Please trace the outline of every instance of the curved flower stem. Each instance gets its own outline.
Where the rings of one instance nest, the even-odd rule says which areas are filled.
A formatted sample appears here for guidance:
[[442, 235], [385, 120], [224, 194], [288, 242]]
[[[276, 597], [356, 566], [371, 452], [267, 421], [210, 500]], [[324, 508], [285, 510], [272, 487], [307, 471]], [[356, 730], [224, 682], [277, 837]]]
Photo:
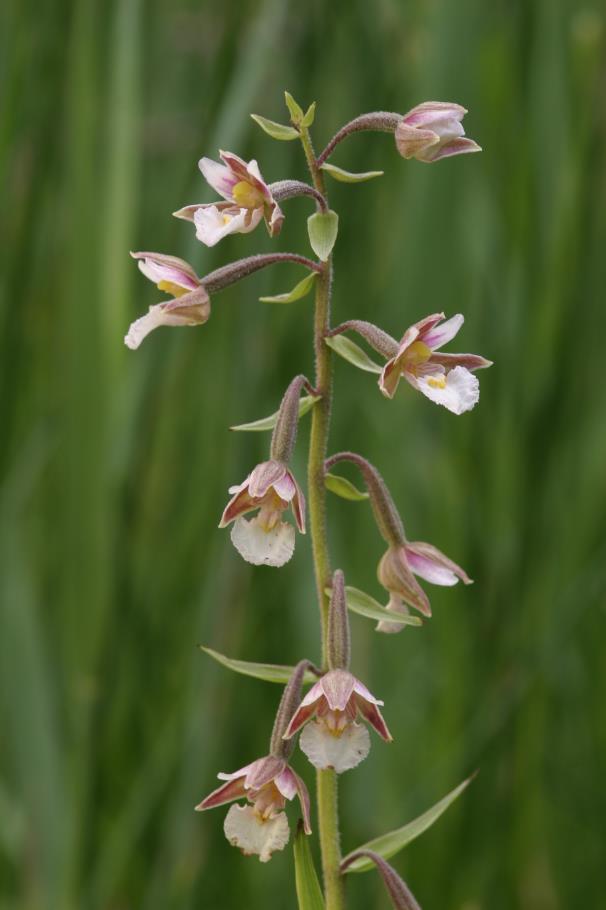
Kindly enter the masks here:
[[[308, 490], [310, 530], [322, 632], [322, 667], [328, 670], [327, 653], [329, 604], [325, 589], [330, 586], [331, 574], [327, 539], [326, 496], [324, 477], [324, 460], [326, 456], [330, 422], [332, 390], [331, 352], [324, 339], [330, 325], [330, 302], [332, 278], [332, 255], [325, 264], [316, 282], [314, 329], [314, 343], [316, 370], [315, 385], [318, 394], [322, 396], [313, 408], [308, 467]], [[317, 795], [320, 842], [326, 906], [326, 910], [345, 910], [345, 901], [343, 879], [340, 870], [341, 857], [338, 808], [338, 788], [336, 772], [330, 769], [317, 771]], [[323, 174], [319, 168], [307, 128], [301, 128], [301, 140], [314, 186], [325, 199]]]
[[314, 187], [300, 181], [292, 180], [283, 180], [271, 184], [269, 188], [273, 198], [277, 201], [283, 201], [298, 196], [308, 196], [314, 198], [319, 211], [326, 212], [328, 208], [326, 200], [323, 194]]
[[312, 260], [307, 257], [292, 253], [271, 253], [254, 255], [233, 262], [209, 273], [201, 279], [201, 283], [208, 293], [216, 292], [267, 266], [282, 262], [291, 262], [303, 265], [312, 271], [320, 273], [324, 271], [323, 265]]
[[344, 125], [329, 142], [317, 159], [317, 166], [320, 167], [328, 158], [332, 153], [335, 147], [345, 138], [353, 132], [368, 131], [394, 132], [398, 123], [402, 118], [401, 114], [390, 112], [372, 112], [374, 113], [363, 114]]

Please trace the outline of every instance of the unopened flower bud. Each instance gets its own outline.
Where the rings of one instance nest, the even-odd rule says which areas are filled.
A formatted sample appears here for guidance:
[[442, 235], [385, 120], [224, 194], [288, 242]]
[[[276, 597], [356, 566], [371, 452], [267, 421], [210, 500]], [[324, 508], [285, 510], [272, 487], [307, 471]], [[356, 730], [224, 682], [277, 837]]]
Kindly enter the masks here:
[[481, 151], [480, 146], [474, 141], [465, 137], [465, 132], [461, 122], [467, 112], [465, 108], [455, 103], [433, 102], [425, 102], [415, 107], [402, 117], [395, 129], [395, 140], [398, 151], [405, 158], [412, 158], [429, 163], [444, 157], [465, 153]]
[[270, 453], [271, 459], [287, 464], [290, 462], [297, 436], [299, 417], [299, 402], [302, 389], [307, 383], [306, 376], [300, 375], [293, 379], [286, 390], [281, 403], [272, 437]]
[[350, 657], [350, 630], [344, 583], [344, 576], [342, 570], [336, 570], [333, 576], [331, 597], [329, 607], [327, 651], [329, 670], [343, 669], [348, 670]]
[[308, 660], [302, 660], [296, 665], [284, 690], [276, 715], [270, 743], [270, 753], [281, 758], [288, 759], [294, 747], [294, 740], [284, 740], [283, 736], [301, 699], [302, 682], [305, 672], [311, 665]]
[[342, 861], [340, 869], [343, 874], [355, 860], [366, 856], [375, 864], [383, 880], [394, 910], [422, 910], [408, 887], [393, 867], [375, 851], [361, 849], [350, 854]]

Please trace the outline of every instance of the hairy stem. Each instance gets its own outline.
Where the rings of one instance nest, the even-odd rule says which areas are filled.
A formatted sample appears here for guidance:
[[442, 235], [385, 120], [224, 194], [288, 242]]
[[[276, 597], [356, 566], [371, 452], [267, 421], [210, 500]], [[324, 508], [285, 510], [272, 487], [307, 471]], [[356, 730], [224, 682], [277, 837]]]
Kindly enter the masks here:
[[[325, 590], [332, 582], [327, 538], [326, 495], [324, 480], [324, 462], [326, 455], [330, 423], [332, 390], [331, 352], [324, 340], [330, 326], [330, 302], [332, 278], [332, 255], [326, 263], [316, 282], [315, 315], [314, 319], [315, 389], [321, 397], [312, 410], [312, 420], [308, 466], [309, 517], [314, 566], [321, 620], [322, 648], [322, 667], [328, 669], [327, 657], [329, 602]], [[332, 770], [318, 770], [317, 775], [317, 794], [319, 827], [326, 910], [345, 910], [345, 896], [340, 866], [341, 858], [338, 808], [338, 787], [336, 773]], [[318, 165], [307, 128], [301, 128], [301, 138], [314, 187], [325, 198], [323, 175]]]

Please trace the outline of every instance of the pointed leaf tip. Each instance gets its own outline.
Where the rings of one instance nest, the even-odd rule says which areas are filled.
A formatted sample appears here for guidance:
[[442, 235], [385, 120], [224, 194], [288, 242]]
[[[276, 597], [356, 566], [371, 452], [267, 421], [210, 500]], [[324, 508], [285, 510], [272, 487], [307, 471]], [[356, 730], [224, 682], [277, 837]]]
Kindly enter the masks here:
[[[279, 410], [265, 418], [260, 419], [256, 421], [229, 427], [233, 431], [243, 431], [256, 432], [272, 430], [275, 426], [279, 415]], [[300, 397], [299, 406], [299, 418], [305, 415], [322, 396], [308, 395]]]
[[304, 114], [303, 110], [288, 91], [284, 91], [285, 102], [291, 116], [291, 119], [294, 124], [300, 124], [304, 117]]
[[[349, 856], [361, 850], [374, 852], [384, 859], [388, 859], [431, 827], [467, 787], [477, 774], [474, 773], [427, 811], [404, 826], [370, 841], [353, 851]], [[373, 862], [365, 856], [356, 859], [347, 866], [346, 873], [353, 872], [363, 872], [373, 868]], [[344, 863], [349, 858], [345, 857]]]
[[325, 910], [324, 900], [311, 853], [309, 842], [304, 833], [302, 819], [298, 824], [293, 846], [295, 867], [295, 883], [299, 910]]
[[275, 139], [283, 141], [290, 141], [299, 138], [299, 134], [298, 130], [291, 126], [284, 125], [255, 114], [250, 114], [251, 118], [269, 135]]
[[340, 356], [361, 370], [377, 374], [382, 373], [382, 367], [370, 358], [363, 349], [344, 335], [337, 335], [325, 338], [325, 343], [336, 352]]
[[[363, 591], [352, 586], [346, 586], [345, 589], [347, 606], [350, 611], [367, 618], [377, 621], [387, 621], [415, 627], [423, 626], [423, 620], [419, 617], [409, 614], [395, 614], [384, 607], [370, 595]], [[325, 593], [330, 596], [332, 588], [326, 588]]]
[[332, 164], [326, 162], [321, 165], [321, 169], [330, 175], [334, 179], [340, 182], [349, 183], [361, 183], [383, 175], [384, 171], [371, 171], [356, 173], [347, 171]]
[[325, 213], [317, 212], [308, 218], [308, 232], [311, 247], [321, 261], [327, 261], [334, 246], [338, 232], [338, 214], [331, 210]]
[[[201, 645], [197, 647], [216, 661], [232, 671], [266, 681], [286, 685], [289, 681], [295, 668], [291, 666], [250, 662], [228, 658], [224, 655], [212, 649]], [[307, 669], [302, 680], [306, 683], [317, 683], [317, 677]]]
[[316, 272], [311, 272], [306, 276], [289, 292], [274, 296], [266, 296], [260, 298], [260, 302], [284, 304], [294, 302], [306, 296], [312, 288], [317, 274]]

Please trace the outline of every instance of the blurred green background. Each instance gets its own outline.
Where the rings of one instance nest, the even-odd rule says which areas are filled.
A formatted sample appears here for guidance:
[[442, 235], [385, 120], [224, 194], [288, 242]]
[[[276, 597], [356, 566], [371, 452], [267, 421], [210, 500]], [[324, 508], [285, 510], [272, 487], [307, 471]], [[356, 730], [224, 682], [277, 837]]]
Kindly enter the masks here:
[[[603, 361], [606, 277], [605, 59], [606, 13], [600, 0], [436, 0], [197, 2], [186, 0], [4, 0], [0, 13], [1, 358], [0, 625], [0, 910], [184, 910], [295, 906], [291, 848], [265, 866], [242, 858], [222, 836], [223, 809], [201, 816], [191, 811], [222, 770], [231, 770], [264, 753], [280, 690], [268, 684], [232, 675], [196, 650], [198, 641], [241, 659], [289, 662], [319, 654], [309, 541], [299, 538], [294, 561], [281, 571], [247, 566], [216, 527], [228, 488], [267, 454], [266, 434], [230, 434], [227, 427], [271, 413], [293, 373], [311, 371], [311, 297], [285, 308], [259, 304], [257, 297], [291, 288], [302, 270], [278, 265], [215, 297], [209, 325], [195, 330], [159, 330], [134, 354], [121, 342], [129, 322], [159, 298], [128, 257], [128, 249], [152, 249], [190, 258], [200, 274], [239, 256], [270, 249], [307, 251], [308, 200], [287, 202], [284, 230], [273, 246], [263, 229], [202, 249], [189, 225], [170, 217], [176, 207], [214, 198], [197, 170], [197, 159], [225, 148], [258, 160], [268, 180], [304, 176], [301, 148], [266, 137], [247, 116], [252, 111], [283, 121], [285, 87], [303, 104], [318, 100], [315, 135], [319, 148], [351, 116], [373, 109], [404, 110], [425, 99], [453, 100], [470, 109], [464, 125], [485, 152], [428, 166], [399, 159], [387, 135], [361, 134], [341, 146], [332, 161], [351, 170], [385, 169], [384, 178], [358, 186], [329, 186], [342, 223], [336, 251], [335, 319], [370, 318], [395, 335], [429, 311], [464, 312], [467, 322], [452, 349], [483, 353], [497, 364], [481, 376], [482, 400], [475, 412], [457, 418], [404, 388], [393, 403], [381, 398], [373, 377], [337, 362], [333, 448], [355, 448], [379, 465], [401, 508], [409, 536], [439, 545], [477, 580], [473, 588], [430, 589], [435, 618], [398, 636], [376, 636], [369, 620], [353, 618], [354, 670], [382, 698], [396, 742], [388, 749], [375, 739], [369, 761], [342, 779], [344, 850], [413, 818], [478, 767], [477, 781], [437, 825], [394, 861], [426, 910], [550, 910], [606, 907], [605, 843], [606, 669], [604, 641], [606, 426]], [[374, 572], [383, 548], [367, 505], [330, 498], [333, 557], [352, 583], [382, 597]], [[379, 878], [373, 873], [349, 879], [350, 908], [387, 908]], [[310, 418], [303, 419], [295, 466], [303, 474]], [[313, 783], [303, 755], [294, 764]]]

